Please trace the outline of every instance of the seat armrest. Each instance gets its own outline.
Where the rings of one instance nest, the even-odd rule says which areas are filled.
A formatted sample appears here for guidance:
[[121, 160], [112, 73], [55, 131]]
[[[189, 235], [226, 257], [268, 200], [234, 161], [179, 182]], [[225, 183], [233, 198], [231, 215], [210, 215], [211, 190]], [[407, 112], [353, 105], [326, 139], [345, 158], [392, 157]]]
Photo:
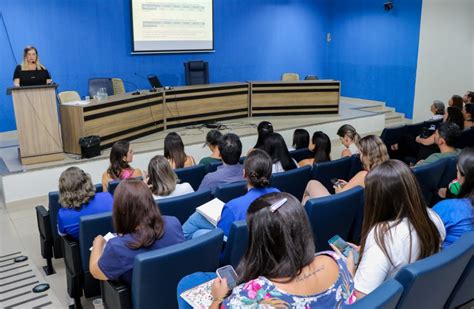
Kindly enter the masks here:
[[69, 236], [62, 236], [63, 245], [64, 253], [64, 260], [66, 266], [73, 275], [82, 275], [83, 273], [80, 251], [79, 241], [76, 240]]
[[40, 238], [41, 252], [42, 258], [49, 259], [53, 257], [53, 239], [51, 231], [50, 215], [48, 210], [42, 205], [35, 206], [38, 229]]
[[106, 308], [113, 309], [117, 308], [118, 309], [132, 309], [131, 300], [131, 292], [129, 288], [125, 282], [121, 281], [114, 281], [110, 280], [108, 281], [101, 281], [100, 286], [101, 284], [101, 291], [105, 309]]

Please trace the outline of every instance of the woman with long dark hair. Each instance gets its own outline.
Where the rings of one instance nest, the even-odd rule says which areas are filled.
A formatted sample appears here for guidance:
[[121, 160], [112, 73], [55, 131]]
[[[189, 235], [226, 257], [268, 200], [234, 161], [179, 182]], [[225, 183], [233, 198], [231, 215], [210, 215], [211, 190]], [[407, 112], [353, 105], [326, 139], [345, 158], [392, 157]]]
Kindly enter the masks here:
[[453, 243], [466, 232], [473, 231], [474, 229], [474, 148], [465, 148], [458, 157], [457, 170], [457, 181], [461, 186], [456, 198], [442, 201], [435, 205], [433, 209], [441, 218], [445, 226], [447, 235], [443, 245], [444, 249]]
[[170, 246], [184, 241], [181, 225], [177, 218], [168, 216], [162, 216], [152, 196], [151, 192], [142, 180], [130, 179], [120, 183], [115, 191], [113, 209], [113, 222], [117, 236], [106, 242], [101, 234], [94, 239], [89, 265], [90, 271], [93, 277], [99, 280], [114, 280], [121, 279], [130, 284], [132, 276], [134, 259], [138, 254]]
[[257, 141], [253, 148], [254, 149], [264, 149], [264, 146], [265, 140], [268, 136], [274, 132], [272, 123], [267, 121], [261, 121], [257, 127], [258, 135]]
[[[365, 201], [359, 264], [354, 277], [356, 298], [360, 298], [370, 293], [386, 280], [395, 276], [398, 271], [404, 266], [437, 253], [445, 236], [445, 229], [439, 216], [425, 205], [419, 185], [413, 173], [407, 165], [397, 160], [389, 160], [380, 164], [369, 172], [365, 179]], [[354, 273], [354, 266], [353, 259], [348, 259], [348, 267]]]
[[273, 133], [268, 135], [265, 141], [264, 145], [264, 149], [272, 159], [273, 162], [272, 173], [284, 172], [298, 167], [298, 164], [292, 159], [290, 155], [286, 144], [283, 138], [279, 133]]
[[172, 168], [175, 169], [192, 166], [195, 165], [195, 161], [193, 157], [185, 154], [183, 141], [180, 136], [175, 132], [171, 132], [165, 137], [164, 144], [164, 155], [168, 160]]
[[118, 141], [113, 144], [110, 154], [110, 163], [109, 167], [106, 172], [104, 172], [102, 176], [102, 180], [103, 190], [107, 192], [108, 183], [113, 180], [121, 180], [130, 178], [143, 176], [141, 169], [135, 169], [130, 166], [130, 164], [133, 160], [133, 150], [130, 145], [129, 141]]
[[300, 167], [307, 165], [312, 165], [316, 163], [326, 162], [331, 160], [330, 156], [331, 150], [331, 142], [329, 138], [325, 133], [320, 131], [315, 131], [312, 137], [312, 141], [314, 156], [313, 158], [305, 159], [298, 163]]
[[326, 251], [315, 254], [315, 249], [312, 231], [309, 221], [304, 209], [295, 197], [287, 193], [272, 193], [261, 197], [253, 202], [248, 210], [247, 223], [249, 230], [249, 243], [247, 251], [237, 270], [239, 285], [232, 290], [230, 296], [226, 297], [229, 291], [226, 280], [216, 279], [212, 288], [213, 302], [210, 308], [277, 307], [278, 308], [338, 308], [348, 301], [353, 289], [352, 278], [345, 264], [339, 256], [331, 251]]
[[295, 129], [293, 135], [293, 140], [292, 144], [293, 150], [304, 149], [309, 147], [310, 138], [309, 133], [307, 130], [303, 129]]

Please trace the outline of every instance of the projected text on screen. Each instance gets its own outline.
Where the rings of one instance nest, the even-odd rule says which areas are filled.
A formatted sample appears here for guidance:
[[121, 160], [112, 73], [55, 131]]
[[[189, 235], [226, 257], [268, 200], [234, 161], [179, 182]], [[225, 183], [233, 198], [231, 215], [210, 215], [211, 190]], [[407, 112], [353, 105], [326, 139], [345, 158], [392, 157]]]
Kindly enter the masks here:
[[213, 0], [132, 0], [133, 38], [134, 52], [172, 52], [195, 51], [209, 51], [213, 50]]

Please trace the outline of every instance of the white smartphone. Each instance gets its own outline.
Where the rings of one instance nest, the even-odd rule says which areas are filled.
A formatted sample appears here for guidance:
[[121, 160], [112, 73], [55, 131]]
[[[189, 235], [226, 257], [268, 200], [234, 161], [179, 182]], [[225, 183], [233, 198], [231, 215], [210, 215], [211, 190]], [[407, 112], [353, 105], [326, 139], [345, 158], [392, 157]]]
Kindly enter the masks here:
[[216, 272], [217, 276], [221, 279], [226, 278], [229, 289], [233, 289], [237, 284], [237, 275], [234, 269], [231, 265], [227, 265], [217, 269]]

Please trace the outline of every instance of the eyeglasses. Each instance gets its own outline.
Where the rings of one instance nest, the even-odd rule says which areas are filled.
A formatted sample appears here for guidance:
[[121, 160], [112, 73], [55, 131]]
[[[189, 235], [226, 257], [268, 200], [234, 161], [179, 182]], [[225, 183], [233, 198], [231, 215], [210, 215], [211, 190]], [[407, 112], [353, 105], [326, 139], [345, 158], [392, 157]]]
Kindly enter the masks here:
[[273, 214], [275, 212], [282, 206], [286, 203], [288, 199], [286, 198], [284, 198], [274, 203], [270, 206], [270, 210]]

